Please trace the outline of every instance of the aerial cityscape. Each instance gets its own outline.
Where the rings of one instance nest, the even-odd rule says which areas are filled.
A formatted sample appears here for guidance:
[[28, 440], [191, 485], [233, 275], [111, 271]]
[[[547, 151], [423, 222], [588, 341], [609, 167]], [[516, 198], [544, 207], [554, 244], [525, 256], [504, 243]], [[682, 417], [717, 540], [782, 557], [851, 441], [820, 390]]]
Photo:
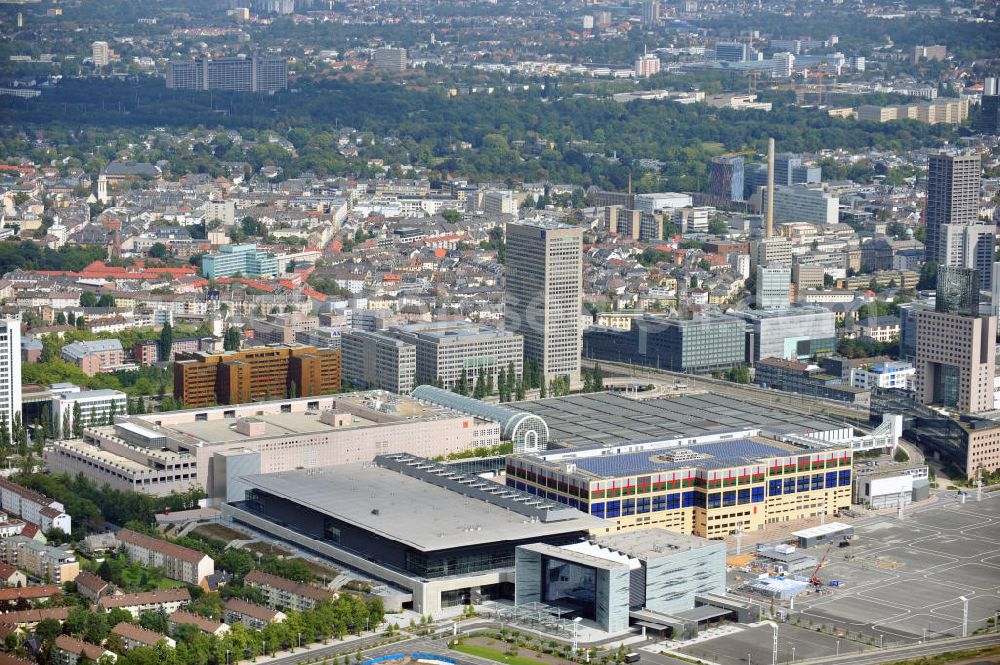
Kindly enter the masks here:
[[1000, 665], [1000, 3], [977, 0], [0, 0], [0, 665]]

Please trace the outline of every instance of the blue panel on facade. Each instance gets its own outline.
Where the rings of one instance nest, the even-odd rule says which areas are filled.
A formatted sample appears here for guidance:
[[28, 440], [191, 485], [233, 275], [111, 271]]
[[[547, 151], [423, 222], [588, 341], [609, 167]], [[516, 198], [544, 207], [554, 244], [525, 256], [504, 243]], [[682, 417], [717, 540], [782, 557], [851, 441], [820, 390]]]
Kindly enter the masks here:
[[782, 494], [782, 482], [781, 478], [776, 480], [770, 480], [768, 487], [768, 496], [778, 496]]
[[650, 512], [650, 498], [640, 498], [636, 500], [636, 513], [641, 514]]
[[718, 492], [708, 494], [707, 499], [707, 508], [711, 509], [721, 507], [722, 503], [722, 495]]
[[666, 509], [667, 505], [667, 498], [663, 496], [657, 496], [653, 498], [653, 511], [662, 511]]
[[736, 505], [737, 494], [736, 491], [727, 491], [723, 493], [723, 506], [732, 506]]
[[851, 470], [841, 470], [839, 473], [839, 486], [850, 486], [851, 482]]
[[694, 491], [690, 492], [685, 492], [683, 499], [683, 506], [688, 507], [692, 506], [701, 508], [705, 508], [705, 494], [701, 492]]
[[516, 485], [516, 489], [524, 491], [526, 487], [525, 483], [521, 482], [517, 482]]
[[635, 499], [626, 499], [622, 501], [622, 515], [624, 516], [633, 515], [635, 512]]
[[603, 503], [595, 503], [591, 505], [590, 513], [595, 516], [600, 518], [604, 518], [605, 514], [605, 507]]
[[607, 518], [619, 517], [621, 513], [621, 502], [617, 500], [613, 501], [607, 501], [606, 506], [605, 513]]
[[783, 494], [795, 494], [795, 478], [787, 478], [784, 481]]
[[674, 493], [667, 496], [667, 509], [672, 510], [679, 509], [681, 506], [681, 493]]
[[737, 500], [738, 504], [742, 505], [750, 503], [750, 489], [743, 489], [738, 491]]
[[765, 498], [764, 487], [762, 486], [751, 488], [752, 503], [764, 502]]
[[809, 476], [800, 476], [797, 480], [797, 492], [804, 492], [809, 491], [809, 485], [810, 481]]
[[831, 471], [826, 473], [825, 486], [829, 488], [836, 487], [837, 485], [837, 471]]
[[814, 490], [823, 489], [824, 485], [824, 481], [823, 474], [814, 474], [811, 479], [811, 489]]

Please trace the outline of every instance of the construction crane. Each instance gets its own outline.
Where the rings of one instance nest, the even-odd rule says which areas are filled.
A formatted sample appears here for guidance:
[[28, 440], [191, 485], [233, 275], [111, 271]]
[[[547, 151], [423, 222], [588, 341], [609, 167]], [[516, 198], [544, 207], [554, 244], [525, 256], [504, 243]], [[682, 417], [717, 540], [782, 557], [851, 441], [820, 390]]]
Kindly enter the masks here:
[[833, 546], [832, 541], [827, 547], [818, 562], [812, 574], [809, 579], [809, 582], [814, 588], [818, 589], [823, 586], [823, 582], [819, 579], [818, 574], [821, 568], [825, 562], [830, 551]]

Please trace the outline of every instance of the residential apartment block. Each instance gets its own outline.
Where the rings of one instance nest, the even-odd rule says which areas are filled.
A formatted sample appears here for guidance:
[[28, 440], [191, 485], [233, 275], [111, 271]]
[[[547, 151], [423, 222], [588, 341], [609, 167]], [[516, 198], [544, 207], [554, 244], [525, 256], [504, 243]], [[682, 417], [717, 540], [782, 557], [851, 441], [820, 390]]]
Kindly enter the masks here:
[[163, 612], [169, 615], [191, 601], [190, 592], [185, 588], [174, 588], [145, 592], [101, 597], [96, 606], [101, 610], [107, 612], [113, 609], [122, 609], [131, 613], [135, 618], [139, 618], [143, 612]]
[[63, 347], [60, 352], [61, 359], [74, 364], [90, 377], [102, 372], [109, 372], [121, 368], [124, 364], [124, 350], [119, 340], [114, 339], [106, 340], [80, 341], [69, 344]]
[[65, 511], [63, 504], [30, 489], [4, 478], [0, 478], [0, 509], [6, 512], [16, 514], [24, 520], [38, 525], [44, 531], [54, 528], [59, 529], [68, 534], [72, 531], [71, 518]]
[[42, 543], [21, 534], [0, 540], [0, 560], [25, 571], [37, 577], [50, 580], [57, 584], [74, 580], [81, 570], [75, 556], [63, 550]]
[[287, 617], [283, 612], [237, 598], [232, 598], [225, 602], [224, 613], [226, 624], [241, 623], [252, 630], [260, 630], [272, 623], [283, 623]]
[[265, 604], [270, 608], [287, 609], [298, 611], [314, 609], [317, 604], [326, 600], [331, 600], [337, 596], [334, 592], [312, 585], [298, 582], [263, 572], [259, 570], [252, 570], [244, 579], [244, 584], [260, 590], [264, 597]]
[[116, 536], [124, 549], [129, 560], [145, 566], [162, 568], [166, 577], [189, 584], [197, 585], [206, 577], [214, 573], [214, 560], [204, 553], [126, 529], [122, 529]]

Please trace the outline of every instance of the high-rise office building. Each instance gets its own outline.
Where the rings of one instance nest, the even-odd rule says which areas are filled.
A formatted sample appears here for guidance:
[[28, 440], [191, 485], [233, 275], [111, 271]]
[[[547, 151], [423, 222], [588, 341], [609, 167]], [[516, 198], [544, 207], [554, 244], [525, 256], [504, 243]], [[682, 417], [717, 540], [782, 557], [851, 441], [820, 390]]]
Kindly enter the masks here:
[[407, 50], [403, 48], [379, 48], [374, 51], [373, 58], [373, 62], [376, 69], [393, 72], [402, 72], [406, 70], [407, 64]]
[[983, 133], [993, 135], [1000, 134], [1000, 79], [993, 77], [987, 77], [984, 81], [981, 103], [981, 112], [976, 125], [976, 130]]
[[740, 156], [721, 156], [712, 159], [710, 168], [711, 190], [712, 196], [735, 202], [743, 200], [744, 188], [744, 158]]
[[642, 23], [643, 27], [648, 28], [653, 27], [658, 24], [660, 17], [660, 4], [659, 0], [645, 0], [642, 5]]
[[0, 423], [6, 423], [7, 429], [11, 428], [15, 419], [15, 415], [20, 413], [22, 404], [21, 391], [21, 372], [20, 321], [16, 319], [0, 319]]
[[776, 266], [757, 266], [756, 282], [755, 305], [757, 309], [783, 309], [790, 306], [791, 269], [786, 266], [774, 265]]
[[505, 326], [523, 337], [525, 359], [537, 362], [546, 380], [557, 377], [568, 377], [575, 386], [580, 380], [581, 345], [582, 261], [582, 228], [553, 222], [526, 222], [506, 224]]
[[939, 268], [934, 312], [926, 309], [916, 312], [915, 388], [918, 400], [923, 404], [938, 404], [971, 413], [991, 410], [993, 406], [993, 382], [995, 371], [996, 316], [979, 316], [979, 280], [975, 270], [946, 266]]
[[990, 290], [992, 286], [994, 252], [996, 244], [996, 228], [994, 224], [977, 223], [975, 224], [952, 224], [941, 226], [938, 235], [939, 244], [938, 261], [940, 266], [953, 266], [975, 270], [978, 277], [978, 289]]
[[[928, 166], [927, 193], [925, 215], [926, 228], [925, 245], [925, 259], [936, 261], [941, 265], [955, 265], [953, 259], [946, 254], [947, 244], [945, 240], [946, 226], [955, 224], [966, 225], [976, 224], [978, 214], [978, 207], [981, 182], [981, 163], [979, 154], [964, 154], [958, 155], [939, 153], [930, 155]], [[956, 264], [965, 265], [963, 260]]]
[[93, 64], [97, 67], [106, 67], [110, 62], [110, 51], [108, 43], [105, 41], [96, 41], [92, 43], [92, 56]]
[[402, 394], [411, 392], [416, 385], [415, 381], [416, 363], [416, 350], [414, 345], [405, 342], [385, 332], [375, 331], [350, 330], [342, 333], [341, 338], [343, 369], [343, 377], [353, 388], [364, 389], [380, 389]]
[[189, 408], [199, 408], [217, 404], [234, 404], [297, 397], [308, 397], [338, 392], [341, 387], [341, 351], [337, 349], [321, 349], [299, 345], [276, 344], [264, 347], [219, 353], [177, 353], [174, 365], [174, 396]]
[[187, 61], [172, 61], [168, 63], [166, 73], [166, 87], [172, 89], [205, 90], [222, 90], [236, 92], [265, 92], [270, 93], [287, 87], [287, 61], [282, 58], [255, 55], [250, 57], [203, 58]]
[[739, 42], [720, 42], [715, 45], [715, 60], [723, 62], [743, 62], [749, 59], [749, 50], [747, 44]]
[[481, 372], [487, 381], [496, 386], [501, 370], [505, 373], [513, 366], [515, 378], [522, 377], [524, 350], [524, 340], [520, 335], [508, 330], [501, 330], [488, 326], [465, 322], [440, 321], [431, 323], [416, 323], [392, 328], [390, 334], [416, 348], [416, 384], [435, 384], [444, 389], [451, 389], [460, 382], [463, 371], [466, 375], [469, 390], [473, 387]]
[[935, 302], [935, 311], [942, 313], [957, 314], [968, 316], [979, 316], [980, 293], [977, 287], [979, 280], [976, 270], [967, 268], [951, 266], [943, 266], [938, 269]]
[[792, 76], [795, 59], [795, 55], [788, 52], [776, 53], [773, 57], [774, 66], [772, 72], [775, 77], [788, 79]]

